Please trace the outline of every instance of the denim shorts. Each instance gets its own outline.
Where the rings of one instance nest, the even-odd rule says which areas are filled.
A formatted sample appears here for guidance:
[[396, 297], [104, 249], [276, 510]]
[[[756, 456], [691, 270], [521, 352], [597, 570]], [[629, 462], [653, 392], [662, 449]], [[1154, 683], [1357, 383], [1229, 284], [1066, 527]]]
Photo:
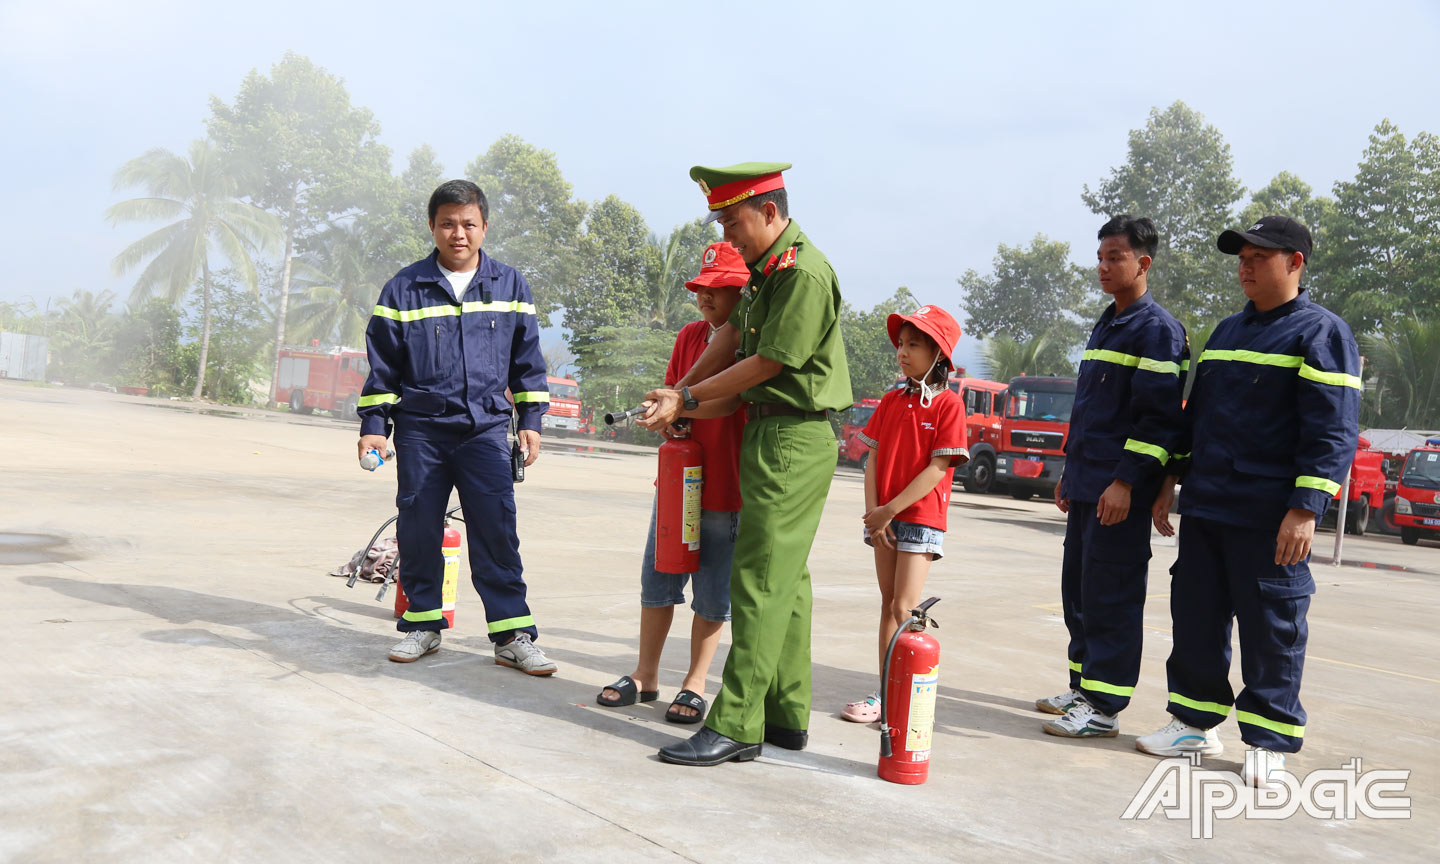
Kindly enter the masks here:
[[657, 571], [654, 566], [656, 523], [656, 508], [653, 504], [641, 570], [641, 607], [654, 608], [684, 604], [684, 586], [693, 578], [691, 607], [696, 615], [708, 621], [721, 622], [730, 620], [730, 586], [732, 559], [739, 525], [739, 512], [702, 510], [700, 530], [700, 557], [699, 570], [692, 574], [670, 574]]
[[[914, 553], [931, 553], [934, 560], [940, 560], [943, 556], [942, 548], [945, 532], [935, 528], [915, 523], [893, 520], [889, 526], [896, 538], [896, 547], [898, 551]], [[870, 536], [866, 532], [863, 539], [866, 545], [874, 546]]]

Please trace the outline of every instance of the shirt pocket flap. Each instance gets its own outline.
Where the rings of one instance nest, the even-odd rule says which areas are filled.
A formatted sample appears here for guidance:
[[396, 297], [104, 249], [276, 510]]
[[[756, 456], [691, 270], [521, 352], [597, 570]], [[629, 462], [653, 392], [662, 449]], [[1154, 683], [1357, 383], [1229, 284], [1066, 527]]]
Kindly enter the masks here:
[[406, 389], [403, 393], [398, 408], [409, 414], [424, 416], [437, 416], [444, 412], [445, 404], [445, 399], [442, 394], [431, 392]]

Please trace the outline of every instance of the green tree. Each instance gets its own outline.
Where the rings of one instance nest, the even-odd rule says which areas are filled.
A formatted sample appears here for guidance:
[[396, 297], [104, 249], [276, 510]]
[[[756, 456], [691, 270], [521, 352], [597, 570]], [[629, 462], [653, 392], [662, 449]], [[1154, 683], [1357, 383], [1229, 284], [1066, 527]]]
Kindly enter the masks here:
[[1219, 320], [1242, 306], [1231, 260], [1214, 249], [1216, 236], [1231, 225], [1233, 209], [1246, 190], [1233, 175], [1233, 162], [1228, 144], [1216, 127], [1206, 124], [1202, 115], [1178, 101], [1165, 110], [1153, 109], [1144, 128], [1130, 131], [1128, 158], [1092, 191], [1087, 184], [1081, 198], [1094, 213], [1105, 218], [1124, 212], [1153, 219], [1161, 241], [1147, 283], [1159, 301], [1186, 324]]
[[444, 171], [431, 147], [425, 143], [411, 152], [405, 170], [398, 179], [398, 209], [399, 226], [391, 254], [398, 268], [427, 256], [433, 248], [433, 235], [428, 226], [428, 202], [435, 189], [444, 182]]
[[222, 149], [242, 159], [255, 169], [247, 192], [253, 201], [280, 218], [284, 232], [271, 369], [278, 369], [278, 353], [285, 343], [294, 255], [324, 226], [354, 211], [368, 209], [384, 198], [393, 180], [390, 170], [390, 151], [376, 141], [380, 129], [370, 110], [353, 106], [342, 80], [298, 54], [287, 52], [266, 77], [253, 69], [243, 82], [232, 106], [212, 96], [209, 130]]
[[1424, 131], [1409, 140], [1387, 119], [1373, 131], [1354, 180], [1334, 184], [1336, 218], [1326, 237], [1333, 251], [1326, 263], [1326, 295], [1356, 330], [1371, 330], [1390, 318], [1414, 309], [1436, 309], [1440, 304], [1440, 139]]
[[1049, 341], [1063, 353], [1084, 343], [1090, 320], [1099, 315], [1103, 302], [1092, 285], [1089, 273], [1070, 262], [1070, 247], [1068, 243], [1050, 240], [1039, 233], [1028, 247], [999, 245], [991, 274], [981, 275], [971, 268], [957, 280], [964, 291], [965, 331], [976, 338], [1003, 335], [1025, 343], [1042, 334], [1049, 334]]
[[1440, 429], [1440, 316], [1435, 316], [1432, 309], [1430, 318], [1425, 319], [1413, 314], [1400, 316], [1385, 325], [1379, 333], [1362, 335], [1360, 340], [1375, 382], [1375, 397], [1366, 400], [1367, 423], [1397, 428]]
[[189, 377], [182, 364], [180, 315], [175, 305], [159, 297], [149, 297], [142, 301], [130, 303], [119, 321], [114, 341], [120, 383], [145, 386], [155, 395], [168, 395], [180, 393], [182, 384]]
[[913, 312], [920, 304], [906, 287], [899, 287], [892, 296], [868, 310], [858, 310], [847, 302], [842, 304], [840, 318], [852, 388], [852, 399], [857, 402], [863, 398], [877, 398], [895, 383], [900, 374], [894, 345], [889, 340], [886, 322], [890, 314]]
[[289, 331], [302, 341], [316, 340], [361, 348], [365, 343], [365, 330], [383, 285], [398, 269], [393, 259], [386, 255], [387, 237], [367, 229], [365, 221], [356, 220], [347, 224], [333, 225], [318, 234], [310, 245], [313, 250], [296, 267], [292, 281], [300, 290], [297, 301], [289, 310]]
[[554, 154], [531, 145], [516, 135], [505, 135], [467, 166], [465, 176], [482, 187], [491, 211], [484, 249], [498, 260], [517, 269], [531, 285], [542, 327], [549, 325], [552, 310], [575, 299], [575, 270], [586, 206], [572, 199], [572, 185], [563, 177]]
[[694, 294], [686, 288], [686, 282], [698, 274], [704, 251], [719, 238], [712, 224], [702, 224], [697, 220], [678, 227], [663, 241], [652, 235], [647, 241], [657, 250], [658, 255], [649, 275], [651, 294], [650, 324], [660, 329], [676, 333], [686, 324], [700, 318], [694, 299]]
[[[622, 326], [606, 325], [597, 328], [582, 348], [576, 350], [578, 364], [583, 371], [578, 380], [583, 404], [598, 418], [608, 412], [617, 412], [639, 405], [646, 393], [662, 383], [676, 334], [652, 328], [642, 322]], [[634, 441], [655, 442], [655, 435], [632, 425], [622, 436]]]
[[1042, 334], [1022, 342], [1014, 339], [1007, 335], [1000, 335], [986, 339], [981, 349], [991, 381], [1007, 382], [1018, 375], [1074, 375], [1074, 365], [1066, 358], [1066, 352], [1047, 334]]
[[[211, 309], [214, 320], [213, 345], [207, 357], [203, 389], [212, 400], [233, 404], [249, 404], [255, 401], [250, 382], [267, 374], [266, 350], [269, 342], [269, 311], [260, 298], [245, 287], [242, 276], [231, 269], [216, 273]], [[188, 308], [185, 323], [185, 334], [194, 338], [202, 325], [196, 313], [203, 300], [196, 291]]]
[[659, 266], [660, 250], [647, 242], [648, 231], [643, 217], [635, 207], [612, 195], [590, 207], [585, 220], [585, 231], [579, 242], [573, 290], [564, 307], [563, 324], [570, 332], [570, 347], [581, 358], [580, 369], [586, 370], [587, 347], [597, 339], [602, 328], [649, 324], [651, 307], [650, 274]]
[[39, 311], [32, 297], [26, 297], [16, 301], [0, 301], [0, 331], [24, 334], [44, 334], [44, 315]]
[[46, 375], [71, 383], [85, 384], [111, 380], [114, 371], [112, 364], [116, 320], [111, 310], [115, 297], [111, 291], [94, 292], [77, 289], [71, 297], [57, 299], [53, 324], [48, 329], [51, 345], [50, 368]]
[[183, 299], [199, 275], [203, 311], [196, 385], [191, 398], [200, 398], [210, 340], [209, 300], [212, 286], [211, 253], [217, 250], [236, 270], [238, 278], [252, 291], [258, 290], [251, 252], [271, 248], [281, 234], [274, 216], [238, 199], [241, 172], [206, 140], [195, 140], [184, 157], [158, 147], [126, 163], [115, 173], [115, 188], [142, 187], [150, 196], [117, 203], [106, 211], [111, 224], [176, 220], [133, 243], [114, 258], [111, 269], [119, 276], [150, 259], [135, 283], [131, 300], [139, 300], [158, 290], [173, 303]]

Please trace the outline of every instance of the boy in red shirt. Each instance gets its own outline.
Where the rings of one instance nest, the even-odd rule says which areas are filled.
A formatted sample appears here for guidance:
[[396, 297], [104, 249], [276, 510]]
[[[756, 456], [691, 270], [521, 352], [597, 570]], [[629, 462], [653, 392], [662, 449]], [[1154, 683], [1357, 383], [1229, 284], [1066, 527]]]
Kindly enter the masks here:
[[[953, 317], [937, 306], [922, 306], [909, 316], [889, 315], [886, 326], [902, 373], [908, 380], [904, 388], [887, 393], [859, 437], [873, 452], [865, 468], [865, 543], [873, 546], [877, 576], [882, 598], [879, 629], [879, 649], [881, 666], [892, 635], [920, 601], [931, 561], [941, 558], [954, 467], [968, 461], [964, 406], [959, 396], [947, 388], [953, 350], [962, 332]], [[878, 692], [844, 707], [842, 718], [866, 724], [879, 719], [881, 696]]]
[[[717, 648], [723, 623], [730, 619], [730, 575], [741, 504], [738, 473], [740, 441], [745, 421], [744, 410], [720, 418], [690, 420], [689, 436], [703, 447], [703, 480], [699, 570], [693, 574], [677, 575], [657, 572], [654, 567], [656, 518], [653, 507], [641, 571], [641, 621], [639, 655], [635, 671], [606, 687], [596, 698], [598, 704], [612, 708], [657, 699], [659, 661], [672, 622], [674, 606], [684, 602], [683, 590], [687, 580], [692, 581], [691, 663], [681, 689], [666, 712], [667, 721], [690, 724], [702, 721], [708, 704], [703, 697], [708, 670]], [[700, 357], [714, 334], [729, 318], [750, 275], [742, 257], [729, 243], [721, 242], [706, 248], [699, 276], [685, 284], [695, 295], [703, 319], [686, 325], [677, 336], [665, 377], [665, 387], [673, 387]]]

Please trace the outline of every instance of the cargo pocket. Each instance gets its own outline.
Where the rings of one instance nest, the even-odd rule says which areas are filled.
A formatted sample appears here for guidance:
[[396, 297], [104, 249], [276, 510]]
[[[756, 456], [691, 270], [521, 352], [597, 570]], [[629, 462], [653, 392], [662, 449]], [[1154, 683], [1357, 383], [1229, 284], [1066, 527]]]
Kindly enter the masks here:
[[1287, 648], [1294, 648], [1301, 634], [1300, 618], [1309, 604], [1308, 597], [1315, 592], [1315, 584], [1312, 576], [1308, 574], [1295, 575], [1278, 566], [1274, 577], [1262, 577], [1257, 580], [1258, 592], [1264, 605], [1269, 611], [1269, 617], [1276, 641]]
[[402, 511], [406, 510], [412, 507], [417, 493], [406, 493], [398, 494], [396, 498], [395, 505], [397, 510]]

